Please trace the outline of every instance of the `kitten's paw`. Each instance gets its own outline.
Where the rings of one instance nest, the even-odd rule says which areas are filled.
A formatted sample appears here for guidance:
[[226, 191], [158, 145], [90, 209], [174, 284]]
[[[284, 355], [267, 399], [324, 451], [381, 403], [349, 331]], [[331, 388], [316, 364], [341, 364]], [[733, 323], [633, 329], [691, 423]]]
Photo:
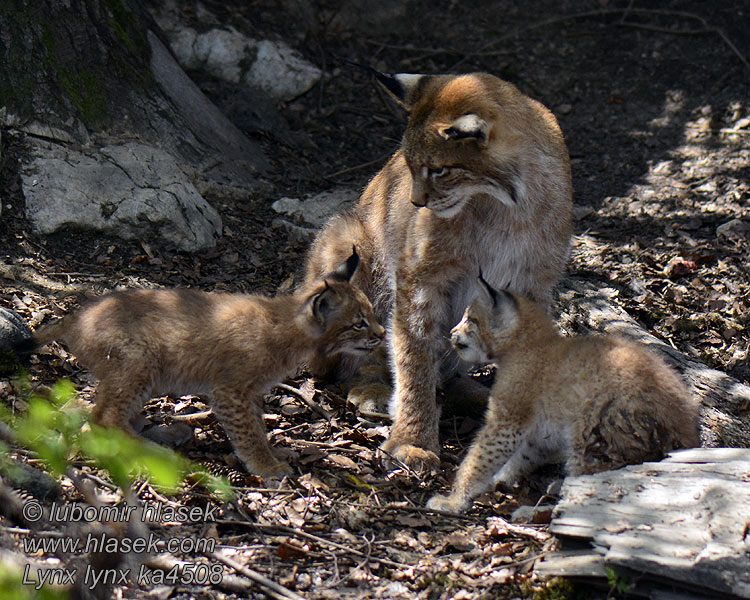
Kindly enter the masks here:
[[468, 503], [459, 499], [449, 496], [435, 495], [426, 503], [426, 508], [439, 511], [455, 514], [459, 514], [465, 511], [468, 507]]
[[160, 444], [174, 448], [178, 448], [187, 443], [193, 439], [193, 428], [184, 423], [175, 422], [168, 425], [154, 426], [144, 430], [141, 435], [145, 438]]
[[409, 444], [389, 444], [390, 440], [388, 440], [380, 447], [387, 455], [385, 458], [386, 465], [392, 468], [400, 466], [399, 463], [403, 463], [410, 469], [419, 473], [439, 470], [440, 464], [440, 460], [438, 456], [435, 452]]
[[349, 392], [347, 396], [347, 401], [356, 406], [358, 412], [383, 413], [387, 413], [390, 400], [392, 393], [392, 388], [386, 384], [378, 383], [369, 383], [355, 386]]
[[294, 474], [294, 470], [288, 463], [280, 461], [272, 465], [267, 466], [261, 469], [256, 469], [256, 474], [266, 477], [276, 477], [280, 478], [286, 476]]

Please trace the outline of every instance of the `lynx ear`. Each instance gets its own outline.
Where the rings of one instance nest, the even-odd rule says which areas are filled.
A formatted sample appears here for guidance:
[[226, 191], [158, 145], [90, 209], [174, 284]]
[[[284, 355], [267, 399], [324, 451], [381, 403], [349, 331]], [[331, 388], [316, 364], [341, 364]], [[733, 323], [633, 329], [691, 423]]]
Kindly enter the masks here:
[[309, 308], [313, 321], [324, 326], [331, 316], [337, 309], [339, 304], [336, 292], [332, 290], [326, 281], [324, 290], [312, 295], [308, 300]]
[[326, 279], [347, 283], [351, 280], [359, 264], [360, 259], [355, 246], [352, 246], [352, 253], [348, 259], [339, 265], [336, 269], [326, 276]]
[[484, 278], [480, 268], [478, 279], [480, 291], [480, 294], [489, 306], [493, 307], [497, 306], [498, 293]]
[[473, 113], [468, 113], [456, 119], [449, 126], [441, 128], [440, 135], [447, 140], [458, 140], [473, 139], [478, 141], [482, 145], [486, 145], [489, 134], [489, 125], [484, 119]]
[[492, 307], [493, 311], [496, 315], [503, 315], [511, 311], [514, 313], [518, 310], [518, 301], [512, 293], [504, 290], [497, 290], [490, 285], [484, 278], [480, 270], [478, 279], [480, 291], [480, 297], [488, 306]]
[[373, 69], [373, 72], [379, 82], [394, 98], [409, 111], [418, 99], [424, 82], [428, 80], [429, 76], [421, 74], [397, 74], [393, 75], [380, 72]]

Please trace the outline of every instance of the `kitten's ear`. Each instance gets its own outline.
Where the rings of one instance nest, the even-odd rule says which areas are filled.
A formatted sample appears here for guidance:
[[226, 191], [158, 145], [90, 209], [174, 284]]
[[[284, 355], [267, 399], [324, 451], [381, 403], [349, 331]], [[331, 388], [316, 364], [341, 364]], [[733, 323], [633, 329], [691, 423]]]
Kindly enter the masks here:
[[313, 294], [308, 298], [307, 302], [309, 313], [315, 323], [324, 326], [328, 321], [331, 315], [335, 313], [339, 306], [338, 296], [334, 290], [325, 281], [325, 286], [323, 290]]
[[410, 110], [419, 98], [423, 85], [430, 77], [422, 74], [410, 74], [406, 73], [396, 74], [386, 74], [373, 69], [372, 71], [380, 84], [407, 110]]
[[518, 308], [518, 301], [514, 295], [508, 291], [495, 289], [485, 280], [480, 269], [480, 273], [478, 278], [480, 291], [479, 296], [486, 305], [492, 309], [493, 315], [501, 320], [508, 320], [508, 317], [514, 316], [517, 312]]
[[498, 295], [498, 291], [493, 288], [484, 278], [480, 268], [478, 279], [479, 285], [479, 295], [485, 304], [493, 308], [497, 305]]
[[456, 119], [449, 125], [442, 128], [439, 133], [445, 140], [464, 140], [471, 139], [475, 140], [482, 146], [486, 145], [489, 135], [489, 125], [484, 119], [473, 113], [468, 113]]
[[335, 270], [325, 277], [327, 278], [336, 281], [347, 283], [351, 280], [359, 264], [360, 259], [355, 246], [352, 246], [352, 253], [349, 258], [338, 266]]

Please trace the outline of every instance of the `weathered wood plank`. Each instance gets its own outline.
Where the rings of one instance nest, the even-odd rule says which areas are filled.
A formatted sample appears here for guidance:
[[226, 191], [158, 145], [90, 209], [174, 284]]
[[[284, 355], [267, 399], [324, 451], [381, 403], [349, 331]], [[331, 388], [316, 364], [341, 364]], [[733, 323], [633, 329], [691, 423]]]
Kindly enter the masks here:
[[[673, 453], [665, 461], [631, 466], [620, 470], [566, 479], [550, 528], [555, 535], [590, 539], [595, 551], [603, 557], [603, 565], [621, 567], [658, 578], [665, 578], [681, 585], [706, 587], [728, 597], [750, 598], [750, 449], [731, 449], [717, 448], [685, 450]], [[553, 560], [542, 569], [547, 574], [564, 574], [571, 571], [573, 563], [563, 561], [557, 565]], [[578, 558], [585, 566], [587, 558]]]
[[590, 550], [578, 550], [576, 551], [562, 551], [549, 555], [535, 567], [535, 571], [543, 576], [587, 577], [606, 578], [606, 574], [603, 555], [595, 553]]

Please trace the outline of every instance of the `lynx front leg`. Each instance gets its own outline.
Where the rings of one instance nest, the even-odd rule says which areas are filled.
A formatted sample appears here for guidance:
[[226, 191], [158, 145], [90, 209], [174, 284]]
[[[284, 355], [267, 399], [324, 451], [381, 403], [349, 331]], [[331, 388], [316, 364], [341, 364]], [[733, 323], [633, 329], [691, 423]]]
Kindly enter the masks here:
[[138, 415], [149, 398], [147, 378], [134, 378], [129, 381], [122, 381], [118, 378], [102, 378], [97, 386], [95, 398], [95, 405], [91, 417], [91, 422], [98, 426], [108, 428], [120, 428], [132, 437], [139, 437], [132, 424], [133, 419]]
[[439, 467], [439, 441], [438, 436], [439, 412], [436, 401], [437, 366], [436, 361], [436, 328], [443, 308], [434, 300], [440, 296], [433, 290], [421, 289], [414, 294], [408, 289], [397, 294], [392, 327], [392, 349], [395, 372], [395, 389], [391, 404], [393, 423], [390, 437], [381, 448], [409, 466], [418, 470], [426, 470]]
[[236, 454], [249, 473], [268, 476], [282, 476], [293, 472], [289, 465], [276, 459], [272, 454], [268, 441], [262, 413], [262, 398], [231, 389], [214, 389], [211, 394], [211, 406], [233, 445]]
[[481, 431], [461, 464], [449, 496], [435, 495], [427, 502], [427, 508], [455, 513], [460, 513], [470, 507], [474, 497], [492, 488], [495, 476], [514, 454], [521, 443], [523, 433], [518, 429], [507, 429], [491, 423], [489, 414], [488, 421]]

